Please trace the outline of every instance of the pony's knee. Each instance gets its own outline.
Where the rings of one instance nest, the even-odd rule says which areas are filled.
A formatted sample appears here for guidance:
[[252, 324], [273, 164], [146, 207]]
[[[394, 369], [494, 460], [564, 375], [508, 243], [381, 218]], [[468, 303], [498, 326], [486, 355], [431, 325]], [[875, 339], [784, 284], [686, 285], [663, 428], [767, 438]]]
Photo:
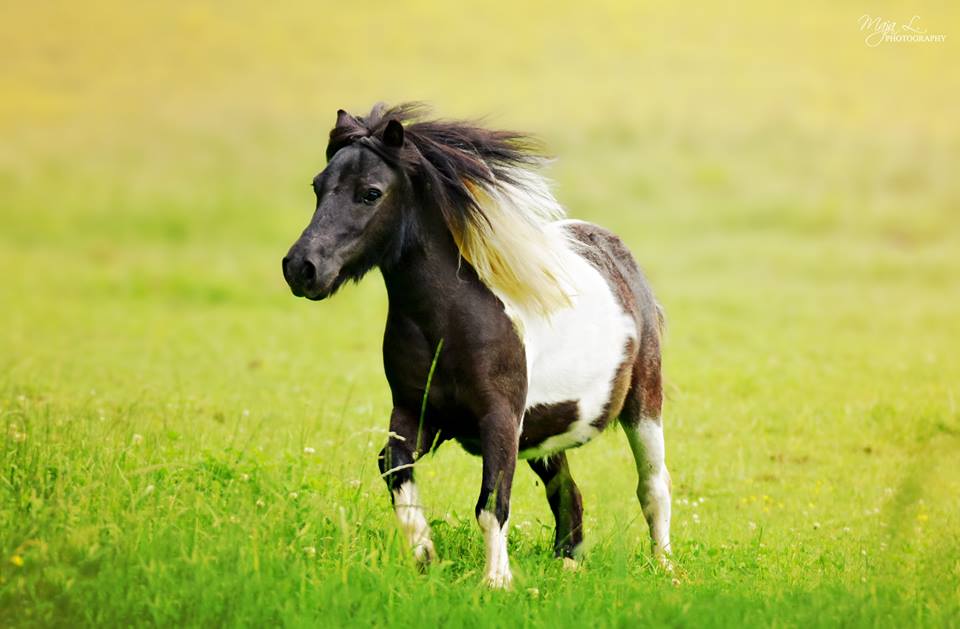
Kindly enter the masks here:
[[379, 471], [389, 490], [394, 490], [398, 488], [406, 482], [412, 481], [413, 477], [412, 470], [407, 463], [412, 462], [412, 457], [401, 449], [395, 447], [388, 443], [380, 452], [377, 459]]
[[475, 507], [475, 515], [478, 521], [486, 514], [491, 516], [499, 522], [503, 523], [509, 521], [510, 508], [509, 496], [503, 495], [499, 490], [487, 490], [485, 487], [481, 492]]

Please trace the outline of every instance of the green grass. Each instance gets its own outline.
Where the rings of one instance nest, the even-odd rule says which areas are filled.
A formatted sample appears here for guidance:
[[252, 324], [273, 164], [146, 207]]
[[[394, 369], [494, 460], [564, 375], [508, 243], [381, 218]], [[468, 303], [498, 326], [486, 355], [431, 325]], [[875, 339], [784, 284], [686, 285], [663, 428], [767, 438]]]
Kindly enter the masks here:
[[[709, 3], [698, 11], [614, 4], [580, 9], [509, 5], [509, 15], [422, 4], [362, 10], [305, 3], [281, 11], [258, 4], [163, 6], [100, 2], [96, 7], [36, 3], [2, 9], [0, 90], [0, 508], [0, 625], [410, 625], [955, 626], [960, 618], [960, 182], [956, 10], [942, 5], [911, 7], [930, 31], [947, 33], [945, 44], [865, 47], [856, 12], [824, 3], [786, 14], [756, 2], [736, 17]], [[570, 456], [585, 498], [587, 550], [581, 571], [568, 573], [551, 555], [552, 519], [534, 475], [523, 466], [515, 478], [510, 549], [516, 582], [513, 593], [482, 588], [483, 541], [473, 517], [481, 463], [450, 444], [418, 464], [418, 478], [442, 562], [420, 575], [405, 552], [375, 460], [386, 434], [390, 402], [378, 354], [387, 302], [377, 274], [320, 305], [292, 299], [281, 278], [279, 259], [309, 219], [311, 191], [335, 109], [412, 98], [432, 100], [444, 115], [492, 115], [492, 123], [536, 130], [556, 156], [557, 194], [572, 213], [620, 232], [648, 272], [667, 313], [665, 426], [674, 490], [674, 546], [681, 577], [676, 584], [652, 567], [627, 441], [614, 429]], [[880, 5], [871, 11], [901, 22], [900, 8]]]

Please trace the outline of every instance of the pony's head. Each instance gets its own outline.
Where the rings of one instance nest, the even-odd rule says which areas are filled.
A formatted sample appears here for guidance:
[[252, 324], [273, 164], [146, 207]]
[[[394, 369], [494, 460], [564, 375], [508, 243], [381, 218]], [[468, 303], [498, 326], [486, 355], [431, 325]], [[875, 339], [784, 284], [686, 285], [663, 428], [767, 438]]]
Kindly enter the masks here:
[[282, 260], [283, 274], [294, 295], [316, 300], [326, 298], [348, 279], [358, 280], [372, 267], [398, 255], [402, 246], [401, 214], [409, 203], [410, 181], [403, 169], [398, 167], [404, 140], [404, 129], [398, 119], [386, 119], [374, 129], [369, 129], [349, 114], [340, 109], [327, 153], [329, 161], [327, 167], [312, 180], [317, 203], [310, 223]]
[[418, 245], [425, 212], [441, 218], [463, 258], [498, 296], [506, 296], [515, 304], [548, 313], [570, 302], [563, 286], [563, 246], [553, 230], [545, 229], [546, 224], [564, 215], [536, 168], [542, 161], [528, 136], [508, 131], [491, 130], [470, 122], [422, 120], [420, 105], [408, 104], [390, 108], [378, 104], [366, 117], [354, 117], [340, 109], [326, 149], [328, 165], [312, 182], [318, 200], [311, 222], [283, 259], [283, 274], [294, 294], [316, 300], [329, 296], [348, 279], [358, 280], [375, 265], [385, 269], [398, 262], [409, 247]]

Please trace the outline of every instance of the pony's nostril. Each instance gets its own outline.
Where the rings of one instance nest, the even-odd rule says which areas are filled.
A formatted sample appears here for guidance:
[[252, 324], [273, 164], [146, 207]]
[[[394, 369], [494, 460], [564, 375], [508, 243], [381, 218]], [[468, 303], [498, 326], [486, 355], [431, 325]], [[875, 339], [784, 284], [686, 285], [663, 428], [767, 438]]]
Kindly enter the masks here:
[[299, 271], [299, 278], [301, 281], [308, 282], [312, 281], [316, 275], [316, 268], [314, 264], [308, 260], [304, 260]]
[[282, 260], [282, 269], [284, 277], [288, 277], [288, 265], [290, 260], [289, 257], [284, 257]]

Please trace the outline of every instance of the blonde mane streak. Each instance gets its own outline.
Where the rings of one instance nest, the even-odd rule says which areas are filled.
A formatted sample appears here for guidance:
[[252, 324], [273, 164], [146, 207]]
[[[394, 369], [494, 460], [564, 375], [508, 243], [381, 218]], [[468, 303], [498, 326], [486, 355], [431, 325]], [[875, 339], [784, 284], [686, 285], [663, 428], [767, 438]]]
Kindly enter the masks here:
[[547, 229], [548, 224], [565, 217], [564, 211], [550, 192], [547, 182], [537, 174], [518, 168], [509, 174], [515, 183], [500, 182], [490, 187], [468, 186], [482, 212], [466, 223], [461, 234], [453, 234], [462, 256], [472, 265], [481, 280], [497, 294], [510, 301], [513, 306], [547, 315], [571, 305], [571, 297], [566, 287], [570, 285], [564, 265], [565, 254], [570, 250], [563, 230]]

